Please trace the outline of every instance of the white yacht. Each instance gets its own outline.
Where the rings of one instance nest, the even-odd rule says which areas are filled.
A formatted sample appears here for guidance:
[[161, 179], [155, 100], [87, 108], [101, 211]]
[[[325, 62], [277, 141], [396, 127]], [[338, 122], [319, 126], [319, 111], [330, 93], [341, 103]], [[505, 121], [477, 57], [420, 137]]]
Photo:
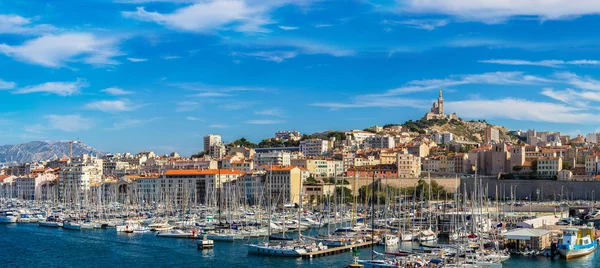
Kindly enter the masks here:
[[16, 223], [18, 217], [13, 212], [9, 211], [3, 211], [5, 212], [0, 212], [0, 223]]

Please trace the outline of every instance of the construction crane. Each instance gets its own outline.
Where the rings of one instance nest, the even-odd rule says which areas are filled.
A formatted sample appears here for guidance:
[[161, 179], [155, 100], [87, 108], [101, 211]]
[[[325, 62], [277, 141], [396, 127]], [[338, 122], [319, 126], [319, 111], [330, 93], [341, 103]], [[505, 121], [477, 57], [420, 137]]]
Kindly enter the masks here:
[[73, 145], [74, 143], [79, 144], [81, 144], [81, 142], [78, 137], [77, 141], [72, 141], [74, 140], [69, 141], [70, 150], [69, 151], [69, 159], [72, 160], [73, 152]]

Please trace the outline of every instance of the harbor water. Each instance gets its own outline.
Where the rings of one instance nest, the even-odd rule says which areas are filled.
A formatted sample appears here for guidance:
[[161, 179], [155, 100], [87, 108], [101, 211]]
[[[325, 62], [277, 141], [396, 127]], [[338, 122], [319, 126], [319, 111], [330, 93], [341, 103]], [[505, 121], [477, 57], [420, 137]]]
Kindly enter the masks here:
[[[248, 255], [244, 240], [232, 243], [224, 242], [215, 242], [214, 250], [197, 250], [196, 240], [160, 238], [153, 233], [139, 234], [116, 233], [114, 229], [75, 231], [58, 228], [48, 228], [40, 227], [36, 224], [0, 224], [0, 243], [2, 247], [0, 258], [3, 267], [115, 267], [182, 267], [313, 267], [345, 267], [353, 261], [351, 252], [309, 260], [256, 255]], [[525, 267], [529, 268], [558, 267], [581, 268], [600, 267], [600, 254], [598, 251], [586, 257], [570, 260], [560, 259], [551, 259], [544, 257], [522, 257], [514, 256], [504, 263], [504, 267]], [[368, 259], [371, 255], [370, 248], [360, 250], [361, 258]], [[376, 246], [376, 251], [382, 252], [385, 248]]]

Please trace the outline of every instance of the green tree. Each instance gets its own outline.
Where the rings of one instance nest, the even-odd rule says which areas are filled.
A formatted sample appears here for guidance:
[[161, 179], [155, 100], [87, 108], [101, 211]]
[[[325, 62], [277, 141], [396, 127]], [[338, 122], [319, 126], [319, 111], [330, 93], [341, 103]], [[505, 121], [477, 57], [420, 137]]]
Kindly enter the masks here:
[[306, 184], [317, 184], [318, 182], [316, 179], [311, 176], [312, 177], [308, 177], [306, 181]]
[[258, 145], [249, 141], [244, 137], [241, 138], [236, 140], [230, 143], [229, 146], [234, 147], [239, 147], [256, 148], [257, 146]]
[[566, 170], [571, 170], [573, 168], [570, 162], [564, 161], [563, 160], [562, 165], [563, 169]]
[[342, 195], [344, 200], [346, 200], [346, 202], [351, 202], [353, 199], [352, 190], [347, 187], [336, 187], [335, 192], [335, 193], [338, 197], [341, 195]]
[[523, 168], [523, 166], [519, 165], [517, 165], [513, 167], [513, 171], [518, 172], [520, 172]]

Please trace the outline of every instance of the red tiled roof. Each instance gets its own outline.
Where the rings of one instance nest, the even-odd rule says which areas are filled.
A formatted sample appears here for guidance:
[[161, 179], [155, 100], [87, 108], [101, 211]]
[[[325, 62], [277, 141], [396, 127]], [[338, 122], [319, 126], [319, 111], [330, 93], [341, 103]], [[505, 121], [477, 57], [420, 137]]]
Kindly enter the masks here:
[[243, 175], [244, 173], [240, 171], [236, 170], [218, 169], [211, 169], [207, 170], [169, 170], [165, 172], [165, 175], [215, 175], [219, 174], [224, 175]]

